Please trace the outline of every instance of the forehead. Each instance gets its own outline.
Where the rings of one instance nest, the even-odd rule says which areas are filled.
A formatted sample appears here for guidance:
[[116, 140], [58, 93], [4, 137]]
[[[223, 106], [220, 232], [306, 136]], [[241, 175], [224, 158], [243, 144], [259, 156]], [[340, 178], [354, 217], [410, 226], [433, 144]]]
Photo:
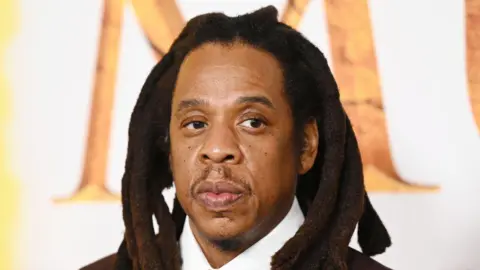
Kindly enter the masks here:
[[247, 45], [240, 44], [227, 45], [208, 43], [190, 53], [185, 59], [180, 69], [177, 80], [174, 97], [186, 96], [204, 96], [220, 98], [232, 97], [237, 95], [254, 94], [262, 94], [272, 99], [283, 98], [283, 75], [280, 65], [275, 57], [265, 52]]

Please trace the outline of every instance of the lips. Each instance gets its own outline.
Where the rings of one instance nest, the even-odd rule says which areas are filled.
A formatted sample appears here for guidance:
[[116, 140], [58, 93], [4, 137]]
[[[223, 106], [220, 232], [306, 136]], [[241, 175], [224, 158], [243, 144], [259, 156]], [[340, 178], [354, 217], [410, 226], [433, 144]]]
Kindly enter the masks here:
[[223, 181], [217, 182], [204, 181], [199, 184], [196, 189], [195, 194], [195, 198], [204, 206], [208, 209], [215, 211], [225, 210], [231, 207], [243, 197], [247, 193], [246, 189], [238, 185], [228, 182]]

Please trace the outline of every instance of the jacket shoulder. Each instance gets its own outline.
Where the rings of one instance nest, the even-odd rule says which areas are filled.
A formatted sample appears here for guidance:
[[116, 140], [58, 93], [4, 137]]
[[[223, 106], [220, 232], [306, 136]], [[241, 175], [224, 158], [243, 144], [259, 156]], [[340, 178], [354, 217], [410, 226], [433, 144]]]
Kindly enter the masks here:
[[116, 260], [116, 254], [113, 254], [106, 257], [102, 258], [98, 260], [79, 269], [80, 270], [113, 270]]
[[[383, 265], [371, 258], [351, 248], [350, 247], [348, 255], [348, 266], [350, 270], [393, 270]], [[116, 253], [111, 255], [107, 256], [89, 264], [79, 269], [81, 270], [113, 270], [115, 265], [116, 259]]]
[[348, 257], [348, 261], [349, 269], [354, 270], [393, 270], [383, 265], [366, 255], [362, 254], [362, 253], [351, 248], [349, 250]]

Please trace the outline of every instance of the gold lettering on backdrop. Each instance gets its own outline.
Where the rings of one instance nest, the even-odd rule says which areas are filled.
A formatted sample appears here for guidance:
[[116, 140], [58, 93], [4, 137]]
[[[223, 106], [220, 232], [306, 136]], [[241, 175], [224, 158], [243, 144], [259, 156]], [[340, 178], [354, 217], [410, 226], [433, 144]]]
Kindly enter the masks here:
[[[382, 105], [381, 93], [368, 7], [366, 0], [351, 1], [347, 0], [327, 0], [325, 4], [333, 58], [333, 69], [342, 94], [342, 100], [351, 119], [358, 137], [363, 158], [366, 164], [365, 173], [367, 190], [372, 191], [406, 192], [435, 190], [435, 187], [412, 186], [402, 181], [394, 169], [391, 158]], [[57, 199], [56, 202], [102, 201], [119, 201], [119, 196], [109, 191], [106, 186], [106, 173], [116, 74], [118, 62], [121, 28], [123, 13], [123, 1], [105, 0], [104, 10], [97, 65], [83, 175], [80, 183], [74, 195], [65, 199]], [[159, 61], [184, 26], [185, 22], [175, 0], [132, 0], [132, 5], [141, 26], [157, 58]], [[297, 29], [310, 0], [289, 0], [281, 17], [283, 22]]]
[[468, 80], [470, 97], [473, 114], [476, 120], [478, 127], [480, 131], [480, 0], [465, 0], [466, 22], [466, 55]]
[[[60, 203], [83, 202], [98, 202], [119, 201], [120, 196], [111, 192], [106, 186], [106, 172], [107, 168], [112, 116], [116, 77], [118, 65], [120, 39], [124, 8], [124, 0], [105, 0], [103, 17], [101, 29], [96, 74], [92, 102], [88, 137], [82, 179], [76, 191], [71, 197], [56, 199], [55, 202]], [[185, 24], [180, 12], [174, 0], [132, 0], [136, 15], [145, 34], [151, 43], [156, 58], [160, 59], [168, 49]]]
[[105, 0], [101, 30], [98, 50], [98, 54], [90, 116], [90, 121], [84, 165], [83, 175], [80, 183], [75, 193], [69, 198], [54, 200], [58, 202], [97, 201], [118, 201], [119, 196], [110, 192], [106, 186], [106, 175], [109, 147], [114, 94], [118, 63], [120, 40], [124, 6], [122, 0]]
[[364, 165], [365, 181], [366, 187], [370, 191], [406, 192], [436, 190], [436, 187], [413, 186], [401, 180], [396, 171], [393, 164], [390, 151], [385, 116], [383, 109], [380, 81], [377, 68], [375, 48], [367, 0], [325, 0], [328, 29], [330, 38], [333, 62], [333, 69], [341, 94], [342, 102], [351, 120], [358, 139]]
[[8, 50], [14, 41], [16, 35], [20, 29], [20, 4], [13, 0], [0, 1], [0, 269], [18, 269], [21, 264], [18, 259], [23, 258], [25, 253], [20, 257], [20, 253], [15, 251], [19, 249], [11, 248], [18, 244], [20, 234], [18, 229], [20, 224], [21, 210], [22, 209], [20, 205], [22, 197], [20, 180], [14, 172], [11, 159], [12, 147], [13, 140], [11, 131], [13, 126], [13, 87], [9, 84], [10, 79], [7, 72], [8, 68], [6, 59]]
[[149, 40], [158, 59], [160, 59], [166, 53], [176, 37], [179, 35], [185, 24], [184, 19], [175, 1], [176, 0], [132, 0], [132, 4], [140, 24], [145, 34]]
[[297, 29], [299, 24], [310, 1], [311, 0], [288, 0], [282, 16], [281, 17], [281, 21], [286, 24], [292, 27], [293, 28]]

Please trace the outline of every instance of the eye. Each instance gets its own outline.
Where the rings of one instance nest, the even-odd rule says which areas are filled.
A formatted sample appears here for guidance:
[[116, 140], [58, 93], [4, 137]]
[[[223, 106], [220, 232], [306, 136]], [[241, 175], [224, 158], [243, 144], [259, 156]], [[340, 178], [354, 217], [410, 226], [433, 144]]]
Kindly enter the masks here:
[[265, 125], [265, 122], [262, 120], [258, 118], [251, 118], [242, 122], [240, 125], [245, 127], [250, 128], [256, 129], [261, 128]]
[[199, 121], [192, 121], [185, 124], [184, 127], [191, 130], [196, 130], [204, 128], [208, 125], [207, 124], [203, 122]]

